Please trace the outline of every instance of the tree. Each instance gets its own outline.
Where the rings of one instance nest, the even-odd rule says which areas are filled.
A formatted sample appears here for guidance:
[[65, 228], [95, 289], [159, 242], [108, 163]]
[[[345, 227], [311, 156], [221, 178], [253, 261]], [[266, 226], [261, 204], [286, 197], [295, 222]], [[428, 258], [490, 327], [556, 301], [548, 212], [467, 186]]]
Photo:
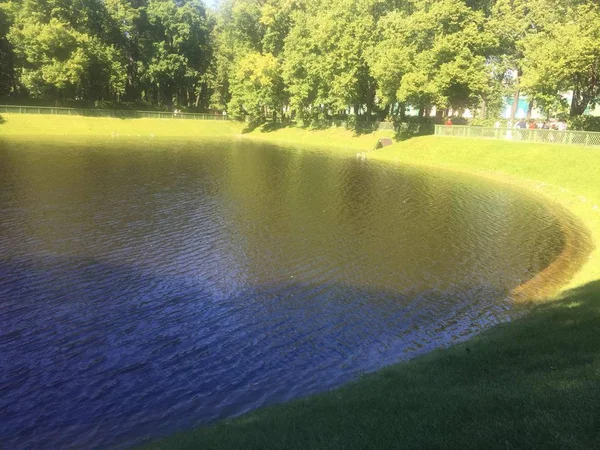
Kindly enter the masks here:
[[562, 93], [572, 90], [572, 100], [570, 106], [570, 114], [574, 116], [583, 114], [589, 105], [600, 100], [600, 21], [600, 7], [592, 4], [583, 4], [568, 9], [561, 22], [554, 22], [547, 25], [544, 31], [530, 35], [521, 42], [523, 74], [522, 84], [524, 89], [547, 108], [562, 102]]
[[285, 99], [280, 67], [276, 57], [271, 54], [262, 54], [252, 51], [239, 60], [235, 66], [231, 87], [231, 99], [228, 106], [230, 113], [237, 118], [248, 116], [252, 124], [261, 123], [267, 116], [272, 115], [275, 119], [285, 103]]
[[486, 65], [486, 56], [496, 44], [494, 37], [485, 27], [485, 15], [480, 11], [474, 11], [460, 0], [443, 0], [438, 2], [422, 1], [416, 4], [417, 8], [412, 14], [398, 16], [395, 28], [402, 30], [402, 38], [406, 45], [404, 60], [410, 61], [396, 94], [398, 100], [415, 105], [422, 109], [433, 105], [437, 106], [439, 112], [448, 107], [459, 110], [469, 107], [475, 107], [489, 92], [489, 77]]
[[14, 56], [12, 46], [8, 40], [7, 35], [10, 25], [9, 17], [0, 3], [0, 96], [9, 94], [14, 89], [15, 85]]
[[101, 40], [101, 34], [107, 17], [103, 12], [102, 4], [93, 0], [86, 1], [61, 2], [54, 0], [37, 1], [25, 0], [20, 4], [16, 3], [14, 22], [8, 34], [8, 38], [13, 48], [21, 75], [21, 82], [33, 97], [68, 98], [86, 97], [92, 99], [102, 99], [122, 90], [122, 82], [123, 72], [118, 51]]
[[[397, 92], [399, 91], [402, 80], [406, 73], [411, 70], [411, 62], [415, 56], [413, 47], [406, 45], [408, 37], [406, 33], [405, 25], [407, 18], [406, 11], [392, 11], [380, 20], [377, 27], [378, 41], [368, 50], [367, 57], [370, 73], [377, 85], [376, 93], [379, 101], [393, 115], [397, 112], [392, 109], [398, 103]], [[403, 120], [404, 103], [398, 105], [398, 112]]]
[[204, 9], [201, 3], [196, 0], [150, 0], [147, 7], [147, 17], [150, 25], [146, 39], [148, 52], [145, 69], [145, 80], [148, 84], [147, 91], [153, 91], [157, 102], [171, 105], [174, 99], [180, 104], [190, 105], [194, 103], [202, 76], [209, 66], [211, 53], [208, 46], [210, 32]]
[[300, 116], [336, 115], [345, 113], [350, 105], [357, 115], [363, 106], [367, 115], [371, 113], [375, 104], [376, 84], [370, 73], [367, 61], [367, 52], [374, 42], [375, 18], [379, 11], [379, 0], [337, 0], [330, 2], [323, 2], [312, 0], [307, 3], [304, 9], [299, 10], [293, 15], [294, 22], [285, 41], [284, 50], [283, 76], [289, 90], [291, 106]]
[[492, 10], [489, 27], [497, 38], [499, 43], [497, 51], [493, 53], [495, 65], [495, 73], [500, 77], [507, 89], [513, 96], [513, 101], [510, 118], [514, 121], [521, 90], [521, 77], [523, 73], [523, 43], [528, 37], [542, 32], [547, 25], [560, 20], [565, 12], [565, 6], [569, 0], [559, 2], [555, 0], [496, 0]]

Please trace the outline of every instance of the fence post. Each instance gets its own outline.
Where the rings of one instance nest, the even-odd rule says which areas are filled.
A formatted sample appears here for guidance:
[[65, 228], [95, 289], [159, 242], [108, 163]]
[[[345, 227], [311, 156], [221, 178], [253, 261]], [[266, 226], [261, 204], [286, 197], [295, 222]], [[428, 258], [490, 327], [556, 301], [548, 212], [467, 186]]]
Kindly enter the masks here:
[[586, 133], [585, 137], [585, 141], [584, 146], [589, 146], [589, 135], [590, 137], [589, 133]]

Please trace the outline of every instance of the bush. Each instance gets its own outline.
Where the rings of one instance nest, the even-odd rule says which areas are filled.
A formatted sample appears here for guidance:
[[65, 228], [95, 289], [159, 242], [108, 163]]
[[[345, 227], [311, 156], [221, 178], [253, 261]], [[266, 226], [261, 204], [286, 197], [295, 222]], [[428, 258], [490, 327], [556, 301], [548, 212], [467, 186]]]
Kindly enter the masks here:
[[568, 125], [570, 129], [575, 130], [591, 131], [600, 132], [600, 117], [590, 116], [576, 116], [568, 119]]

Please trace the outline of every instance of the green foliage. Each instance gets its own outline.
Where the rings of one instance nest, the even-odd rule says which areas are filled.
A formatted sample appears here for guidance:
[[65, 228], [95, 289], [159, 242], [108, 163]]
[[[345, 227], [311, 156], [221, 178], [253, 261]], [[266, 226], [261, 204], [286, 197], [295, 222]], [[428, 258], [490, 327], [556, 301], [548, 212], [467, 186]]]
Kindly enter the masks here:
[[375, 27], [376, 0], [337, 0], [329, 2], [312, 1], [308, 2], [306, 9], [297, 12], [294, 17], [295, 21], [286, 40], [284, 50], [283, 76], [290, 93], [291, 107], [302, 117], [308, 115], [314, 117], [344, 114], [351, 105], [356, 110], [364, 105], [368, 114], [374, 107], [375, 83], [370, 75], [365, 53], [373, 43], [373, 31]]
[[559, 93], [573, 90], [573, 100], [570, 106], [571, 116], [581, 115], [590, 104], [600, 100], [600, 17], [600, 7], [592, 4], [584, 4], [568, 10], [563, 21], [549, 23], [542, 32], [529, 35], [520, 43], [523, 53], [523, 88], [542, 105], [552, 112], [559, 112], [567, 108]]
[[[224, 109], [236, 117], [250, 115], [249, 120], [296, 119], [310, 123], [317, 121], [344, 120], [355, 114], [365, 120], [404, 120], [409, 106], [423, 114], [435, 108], [440, 117], [449, 108], [459, 116], [467, 107], [481, 119], [498, 117], [506, 96], [517, 98], [522, 91], [539, 107], [551, 114], [566, 113], [576, 117], [600, 100], [600, 6], [591, 0], [221, 0], [216, 10], [207, 10], [201, 0], [0, 0], [0, 95], [27, 96], [46, 102], [143, 102], [156, 105]], [[565, 92], [574, 92], [570, 106], [562, 99]]]
[[284, 102], [283, 85], [280, 73], [280, 67], [276, 57], [270, 54], [261, 54], [257, 52], [252, 52], [240, 59], [235, 65], [231, 85], [232, 89], [231, 93], [232, 97], [229, 103], [229, 112], [236, 118], [243, 118], [246, 114], [253, 125], [259, 123], [268, 116], [275, 118], [282, 109]]
[[[12, 21], [5, 38], [10, 45], [18, 80], [11, 89], [38, 99], [54, 99], [62, 102], [75, 100], [110, 101], [135, 101], [148, 100], [161, 104], [199, 105], [200, 95], [212, 55], [210, 36], [210, 24], [200, 0], [4, 0], [1, 10], [8, 11]], [[0, 35], [0, 58], [4, 58], [2, 37]], [[209, 97], [205, 94], [205, 104]]]
[[495, 44], [494, 36], [485, 29], [483, 13], [471, 9], [461, 1], [453, 0], [444, 0], [439, 2], [420, 2], [413, 14], [399, 18], [400, 23], [395, 26], [403, 35], [406, 57], [411, 63], [396, 94], [399, 100], [422, 107], [432, 104], [442, 108], [451, 107], [458, 109], [476, 106], [480, 99], [488, 93], [488, 76], [486, 72], [486, 55]]
[[588, 116], [574, 116], [568, 119], [568, 124], [569, 128], [575, 130], [580, 130], [600, 132], [600, 117]]
[[4, 9], [2, 4], [0, 2], [0, 96], [10, 93], [15, 79], [14, 66], [14, 54], [10, 43], [7, 37], [7, 32], [10, 26], [10, 21], [7, 13]]

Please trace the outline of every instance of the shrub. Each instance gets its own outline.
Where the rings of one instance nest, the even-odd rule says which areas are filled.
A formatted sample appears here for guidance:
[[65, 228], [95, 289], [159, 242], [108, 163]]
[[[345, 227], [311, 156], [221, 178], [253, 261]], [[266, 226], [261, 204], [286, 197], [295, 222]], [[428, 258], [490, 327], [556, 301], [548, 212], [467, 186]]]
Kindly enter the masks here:
[[600, 132], [600, 117], [590, 116], [576, 116], [568, 119], [568, 125], [570, 129], [575, 130], [579, 130]]

